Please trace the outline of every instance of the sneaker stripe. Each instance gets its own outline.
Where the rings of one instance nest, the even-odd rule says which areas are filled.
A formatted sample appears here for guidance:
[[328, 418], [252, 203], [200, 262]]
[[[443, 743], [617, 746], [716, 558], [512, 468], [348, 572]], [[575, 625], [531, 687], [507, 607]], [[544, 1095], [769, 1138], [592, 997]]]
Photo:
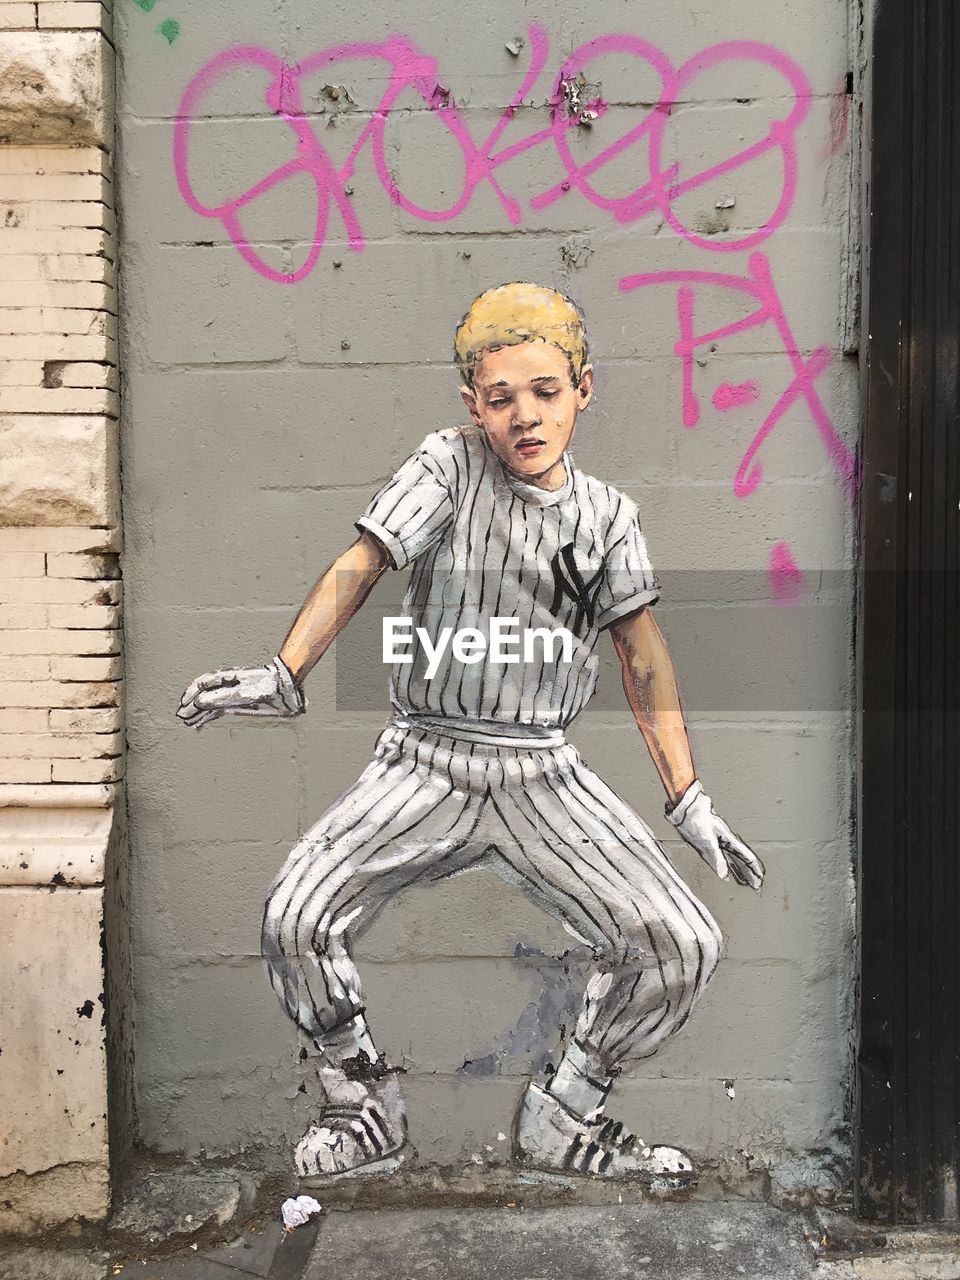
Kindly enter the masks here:
[[373, 1147], [378, 1155], [382, 1155], [384, 1150], [383, 1143], [371, 1123], [371, 1118], [369, 1114], [361, 1115], [359, 1122], [363, 1127], [368, 1141]]
[[583, 1135], [578, 1133], [574, 1137], [567, 1149], [562, 1160], [562, 1167], [569, 1169], [574, 1167], [574, 1161], [583, 1144]]
[[353, 1134], [364, 1155], [370, 1157], [375, 1154], [367, 1137], [366, 1128], [363, 1123], [362, 1119], [358, 1118], [351, 1121], [350, 1127]]
[[384, 1117], [379, 1109], [375, 1106], [371, 1105], [365, 1109], [364, 1117], [369, 1126], [370, 1122], [377, 1127], [384, 1142], [390, 1143], [390, 1134]]

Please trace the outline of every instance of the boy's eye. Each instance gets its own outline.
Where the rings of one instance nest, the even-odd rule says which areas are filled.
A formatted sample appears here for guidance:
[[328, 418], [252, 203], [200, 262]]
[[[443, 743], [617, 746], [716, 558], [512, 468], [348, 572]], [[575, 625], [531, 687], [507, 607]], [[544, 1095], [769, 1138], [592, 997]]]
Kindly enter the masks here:
[[558, 389], [543, 389], [538, 392], [541, 398], [551, 399], [556, 397], [559, 393]]
[[499, 409], [504, 407], [509, 404], [509, 400], [505, 399], [488, 400], [488, 406], [495, 409]]

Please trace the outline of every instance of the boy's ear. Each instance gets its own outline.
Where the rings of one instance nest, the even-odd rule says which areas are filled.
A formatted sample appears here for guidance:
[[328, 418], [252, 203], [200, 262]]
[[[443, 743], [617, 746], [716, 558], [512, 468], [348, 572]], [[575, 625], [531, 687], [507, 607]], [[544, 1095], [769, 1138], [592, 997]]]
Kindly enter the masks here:
[[577, 388], [580, 410], [585, 409], [592, 398], [594, 382], [594, 371], [592, 365], [585, 365], [582, 371], [580, 381]]
[[470, 387], [464, 384], [459, 387], [461, 396], [471, 415], [474, 421], [478, 425], [482, 425], [478, 409], [478, 404], [476, 394]]

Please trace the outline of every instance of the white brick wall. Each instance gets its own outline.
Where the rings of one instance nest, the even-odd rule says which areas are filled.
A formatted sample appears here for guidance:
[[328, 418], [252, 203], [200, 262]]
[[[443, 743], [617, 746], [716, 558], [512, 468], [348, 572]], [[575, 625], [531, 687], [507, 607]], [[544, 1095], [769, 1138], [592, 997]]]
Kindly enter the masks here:
[[109, 37], [111, 33], [111, 5], [101, 3], [97, 0], [0, 0], [0, 30], [100, 30]]
[[[116, 515], [115, 423], [118, 416], [114, 223], [110, 160], [100, 148], [9, 147], [0, 150], [0, 438], [12, 440], [6, 479], [0, 476], [0, 520], [16, 522], [0, 531], [0, 783], [112, 783], [122, 776], [119, 540], [113, 529], [50, 527], [58, 509], [73, 519], [112, 525]], [[40, 9], [40, 25], [51, 25], [59, 10], [100, 8], [86, 3], [22, 5], [0, 0], [0, 26], [9, 25], [22, 9]], [[43, 524], [16, 524], [31, 517]]]
[[[75, 1218], [103, 1219], [110, 1204], [107, 1129], [107, 1029], [99, 1019], [78, 1019], [76, 991], [105, 994], [103, 931], [115, 966], [119, 939], [108, 904], [118, 873], [107, 852], [118, 847], [116, 790], [123, 773], [122, 643], [117, 441], [118, 398], [114, 205], [110, 156], [112, 124], [112, 54], [109, 9], [91, 0], [0, 0], [0, 151], [0, 941], [0, 980], [13, 992], [5, 1010], [4, 1075], [0, 1083], [0, 1113], [10, 1118], [9, 1141], [0, 1152], [0, 1232], [27, 1232]], [[76, 1024], [68, 1056], [59, 1052], [61, 1029]], [[114, 993], [113, 1036], [124, 1001]], [[64, 1132], [64, 1113], [71, 1117], [74, 1140]]]
[[[121, 594], [114, 534], [72, 529], [0, 529], [0, 783], [100, 783], [117, 781], [123, 774], [121, 719], [122, 701], [122, 647], [119, 610]], [[82, 553], [72, 549], [85, 544], [90, 549]]]

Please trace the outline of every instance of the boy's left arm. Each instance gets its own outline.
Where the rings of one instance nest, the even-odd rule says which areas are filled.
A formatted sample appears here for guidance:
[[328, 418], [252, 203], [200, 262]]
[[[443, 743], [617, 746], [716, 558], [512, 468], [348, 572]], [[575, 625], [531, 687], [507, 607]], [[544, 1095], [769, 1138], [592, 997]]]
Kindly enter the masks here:
[[609, 629], [621, 663], [625, 693], [669, 798], [666, 815], [687, 843], [693, 847], [722, 880], [731, 874], [738, 883], [759, 890], [765, 873], [761, 861], [715, 812], [696, 775], [675, 674], [666, 643], [649, 607], [611, 623]]

